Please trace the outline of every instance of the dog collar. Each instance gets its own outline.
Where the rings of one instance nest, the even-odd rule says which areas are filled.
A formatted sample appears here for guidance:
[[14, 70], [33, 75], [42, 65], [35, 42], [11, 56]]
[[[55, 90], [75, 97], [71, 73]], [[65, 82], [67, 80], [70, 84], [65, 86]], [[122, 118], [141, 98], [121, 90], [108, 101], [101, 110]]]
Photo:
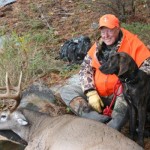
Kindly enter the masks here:
[[119, 77], [120, 81], [124, 83], [136, 83], [138, 81], [137, 76], [139, 69], [136, 69], [136, 70], [131, 73], [131, 74], [126, 77], [121, 76], [123, 77]]

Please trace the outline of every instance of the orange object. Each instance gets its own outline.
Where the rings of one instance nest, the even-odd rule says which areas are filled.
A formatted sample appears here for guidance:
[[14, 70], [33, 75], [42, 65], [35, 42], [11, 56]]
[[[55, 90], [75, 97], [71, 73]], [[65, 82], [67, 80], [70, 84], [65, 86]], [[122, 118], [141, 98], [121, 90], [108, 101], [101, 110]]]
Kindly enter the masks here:
[[120, 25], [119, 26], [119, 21], [117, 17], [111, 14], [107, 14], [103, 16], [102, 16], [99, 21], [99, 28], [103, 27], [104, 26], [109, 28], [112, 29], [115, 27], [119, 27]]
[[[123, 38], [120, 46], [118, 50], [118, 52], [125, 52], [129, 54], [135, 61], [137, 63], [138, 67], [143, 63], [143, 61], [149, 57], [150, 57], [150, 52], [147, 48], [137, 37], [137, 36], [122, 28], [121, 29], [123, 33]], [[92, 67], [95, 68], [95, 73], [94, 80], [96, 89], [98, 92], [100, 96], [108, 96], [112, 94], [113, 94], [113, 90], [114, 86], [118, 79], [119, 78], [115, 75], [106, 75], [102, 73], [99, 69], [99, 68], [101, 65], [98, 60], [96, 56], [96, 42], [91, 48], [88, 53], [88, 54], [92, 59]]]
[[[122, 95], [123, 89], [121, 82], [118, 80], [114, 87], [113, 95], [114, 93], [114, 95], [112, 100], [110, 106], [105, 106], [107, 107], [103, 110], [103, 114], [111, 117], [112, 111], [112, 106], [113, 106], [117, 96], [119, 96], [121, 93]], [[119, 92], [119, 90], [120, 86], [121, 88]]]

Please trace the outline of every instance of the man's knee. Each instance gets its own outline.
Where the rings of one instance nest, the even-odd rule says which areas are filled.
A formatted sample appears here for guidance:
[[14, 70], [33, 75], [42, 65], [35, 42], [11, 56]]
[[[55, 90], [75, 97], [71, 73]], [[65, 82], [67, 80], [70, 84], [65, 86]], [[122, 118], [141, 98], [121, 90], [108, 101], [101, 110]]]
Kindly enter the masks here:
[[81, 98], [82, 92], [80, 89], [80, 86], [76, 86], [75, 84], [75, 86], [71, 85], [66, 85], [62, 87], [60, 91], [60, 95], [62, 100], [64, 101], [67, 106], [69, 106], [70, 102], [76, 97], [79, 97], [80, 96]]

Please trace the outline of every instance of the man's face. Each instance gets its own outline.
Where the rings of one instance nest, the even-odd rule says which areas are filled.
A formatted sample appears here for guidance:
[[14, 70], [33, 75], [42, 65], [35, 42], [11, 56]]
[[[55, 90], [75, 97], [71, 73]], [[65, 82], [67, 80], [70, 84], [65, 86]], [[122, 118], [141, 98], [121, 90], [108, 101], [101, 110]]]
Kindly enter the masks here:
[[110, 45], [114, 44], [114, 43], [118, 37], [120, 28], [114, 27], [116, 28], [110, 29], [106, 27], [102, 27], [100, 30], [101, 34], [101, 37], [103, 41], [106, 45]]

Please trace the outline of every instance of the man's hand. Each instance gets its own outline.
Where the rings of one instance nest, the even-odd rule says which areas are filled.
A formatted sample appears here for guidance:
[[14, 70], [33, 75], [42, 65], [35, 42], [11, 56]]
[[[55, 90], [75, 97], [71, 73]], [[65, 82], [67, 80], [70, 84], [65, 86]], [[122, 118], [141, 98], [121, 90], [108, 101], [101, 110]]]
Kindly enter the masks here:
[[88, 101], [91, 106], [92, 108], [93, 106], [93, 110], [94, 109], [100, 113], [102, 112], [101, 106], [102, 107], [104, 107], [104, 105], [101, 99], [96, 90], [94, 90], [89, 92], [85, 95], [88, 97]]

